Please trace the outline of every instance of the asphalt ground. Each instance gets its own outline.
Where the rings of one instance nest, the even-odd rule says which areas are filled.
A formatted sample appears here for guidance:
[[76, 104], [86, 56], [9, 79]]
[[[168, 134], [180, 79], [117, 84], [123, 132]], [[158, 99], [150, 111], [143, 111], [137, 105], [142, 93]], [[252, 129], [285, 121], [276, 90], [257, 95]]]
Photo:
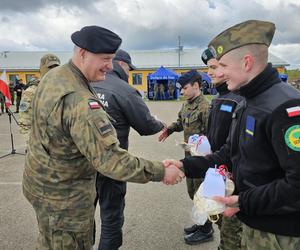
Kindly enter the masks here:
[[[192, 202], [188, 197], [185, 181], [175, 186], [166, 186], [161, 183], [135, 184], [129, 183], [126, 197], [125, 222], [123, 229], [123, 246], [119, 249], [126, 250], [172, 250], [199, 249], [205, 250], [217, 248], [219, 239], [217, 226], [215, 227], [214, 241], [195, 246], [185, 245], [183, 238], [183, 227], [192, 224], [191, 216]], [[13, 118], [11, 124], [16, 154], [12, 154], [11, 137], [8, 115], [0, 115], [0, 157], [6, 154], [10, 154], [0, 159], [0, 250], [34, 250], [37, 237], [37, 224], [34, 212], [31, 206], [23, 196], [21, 186], [24, 163], [24, 156], [17, 154], [25, 152], [25, 141], [18, 131], [18, 126]], [[135, 131], [131, 130], [129, 151], [134, 155], [153, 160], [161, 160], [169, 158], [179, 159], [183, 157], [183, 150], [176, 145], [176, 141], [182, 141], [183, 133], [174, 133], [163, 143], [158, 143], [158, 134], [151, 136], [139, 136]], [[153, 114], [168, 124], [177, 119], [177, 115], [182, 103], [178, 101], [166, 101], [162, 102], [146, 102]], [[97, 208], [95, 217], [97, 222], [97, 242], [99, 239], [99, 208]]]

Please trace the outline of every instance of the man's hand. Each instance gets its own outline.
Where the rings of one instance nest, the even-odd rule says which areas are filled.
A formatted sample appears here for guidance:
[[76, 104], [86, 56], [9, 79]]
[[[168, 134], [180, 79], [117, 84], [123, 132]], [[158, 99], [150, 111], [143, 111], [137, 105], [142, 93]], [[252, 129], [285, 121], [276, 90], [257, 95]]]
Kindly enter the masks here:
[[233, 195], [233, 196], [224, 197], [220, 196], [216, 196], [212, 198], [216, 201], [224, 204], [227, 205], [227, 206], [223, 214], [225, 215], [223, 216], [231, 217], [241, 210], [237, 207], [238, 205], [238, 197], [237, 195]]
[[172, 159], [165, 159], [164, 161], [163, 159], [163, 164], [165, 168], [170, 167], [168, 166], [173, 165], [177, 167], [177, 168], [181, 168], [183, 167], [183, 163], [180, 161]]
[[168, 133], [167, 127], [164, 127], [162, 130], [162, 132], [159, 137], [159, 139], [158, 137], [159, 142], [164, 142], [167, 137], [169, 136]]
[[169, 165], [169, 166], [165, 168], [165, 175], [163, 181], [164, 184], [169, 185], [173, 185], [178, 183], [182, 181], [182, 180], [185, 176], [183, 172], [177, 167], [173, 165]]

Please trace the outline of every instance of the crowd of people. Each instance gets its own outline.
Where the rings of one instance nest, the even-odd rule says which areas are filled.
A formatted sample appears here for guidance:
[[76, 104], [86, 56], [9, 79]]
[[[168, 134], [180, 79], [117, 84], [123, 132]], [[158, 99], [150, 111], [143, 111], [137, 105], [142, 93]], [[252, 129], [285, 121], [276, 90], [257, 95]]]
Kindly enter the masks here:
[[[233, 195], [227, 197], [217, 196], [214, 200], [227, 206], [221, 220], [217, 221], [220, 233], [219, 249], [300, 249], [300, 181], [300, 91], [281, 80], [277, 71], [268, 61], [268, 50], [275, 32], [275, 25], [269, 21], [249, 20], [228, 28], [211, 40], [200, 58], [208, 67], [208, 73], [218, 93], [209, 104], [201, 90], [202, 82], [201, 75], [195, 70], [191, 70], [180, 76], [177, 85], [185, 98], [176, 121], [168, 125], [152, 116], [139, 92], [128, 84], [129, 71], [135, 69], [129, 54], [120, 48], [122, 40], [116, 33], [100, 26], [86, 26], [72, 34], [71, 39], [74, 44], [74, 53], [69, 62], [61, 66], [58, 56], [48, 54], [41, 58], [40, 70], [41, 78], [32, 80], [25, 92], [20, 82], [13, 88], [17, 95], [16, 110], [19, 114], [22, 134], [26, 135], [27, 146], [22, 186], [24, 195], [35, 211], [39, 230], [37, 249], [91, 249], [95, 243], [95, 234], [100, 233], [99, 250], [117, 250], [122, 246], [126, 182], [146, 183], [152, 181], [172, 185], [179, 183], [186, 177], [188, 195], [192, 201], [210, 166], [226, 165], [236, 186]], [[183, 160], [169, 159], [162, 162], [135, 157], [128, 152], [130, 127], [142, 135], [152, 135], [160, 132], [159, 141], [163, 143], [172, 133], [183, 131], [185, 143], [192, 134], [207, 135], [213, 153], [204, 156], [193, 156], [186, 150]], [[195, 224], [183, 229], [185, 244], [194, 245], [213, 240], [214, 230], [211, 222], [207, 221], [204, 225]], [[94, 212], [98, 202], [100, 207], [101, 232], [95, 232]]]

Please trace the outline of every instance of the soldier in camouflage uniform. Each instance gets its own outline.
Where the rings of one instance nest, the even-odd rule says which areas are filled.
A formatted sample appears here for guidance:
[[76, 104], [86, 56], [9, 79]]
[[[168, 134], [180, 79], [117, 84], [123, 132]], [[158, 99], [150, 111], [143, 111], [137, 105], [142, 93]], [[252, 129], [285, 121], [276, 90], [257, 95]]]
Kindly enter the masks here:
[[[181, 94], [183, 94], [186, 100], [183, 104], [181, 109], [179, 112], [177, 121], [171, 124], [171, 125], [164, 129], [159, 138], [159, 141], [163, 141], [170, 135], [174, 132], [184, 132], [184, 142], [188, 142], [189, 137], [194, 134], [200, 134], [198, 135], [206, 134], [207, 130], [208, 112], [209, 108], [209, 104], [200, 89], [201, 83], [201, 75], [195, 70], [191, 70], [182, 75], [178, 80], [178, 82], [181, 86]], [[186, 179], [189, 197], [193, 200], [194, 195], [201, 183], [203, 179], [191, 178]], [[212, 229], [210, 226], [207, 231], [207, 235], [203, 237], [212, 238]], [[189, 152], [185, 150], [185, 157], [190, 156]], [[186, 227], [184, 231], [188, 230]], [[199, 241], [202, 242], [203, 238]], [[192, 226], [194, 229], [195, 225]]]
[[74, 33], [70, 36], [75, 44], [74, 54], [71, 60], [65, 65], [57, 67], [49, 72], [42, 78], [33, 100], [33, 115], [31, 132], [25, 162], [25, 167], [23, 175], [23, 194], [32, 205], [36, 213], [39, 228], [38, 249], [66, 250], [90, 250], [92, 246], [96, 171], [106, 176], [122, 181], [145, 183], [149, 181], [163, 181], [167, 184], [174, 184], [180, 181], [185, 175], [175, 166], [165, 168], [162, 162], [154, 162], [132, 156], [125, 150], [120, 149], [116, 133], [89, 82], [94, 81], [104, 80], [106, 72], [112, 69], [112, 61], [115, 52], [121, 44], [121, 40], [118, 35], [106, 29], [96, 26], [87, 26]]
[[[28, 82], [26, 90], [23, 92], [20, 104], [19, 112], [19, 119], [20, 133], [24, 135], [25, 137], [26, 143], [28, 142], [30, 129], [31, 128], [32, 108], [32, 101], [36, 91], [38, 85], [40, 80], [34, 77]], [[60, 65], [60, 61], [58, 57], [52, 54], [46, 54], [41, 58], [40, 63], [40, 76], [41, 78], [51, 69], [55, 67]]]

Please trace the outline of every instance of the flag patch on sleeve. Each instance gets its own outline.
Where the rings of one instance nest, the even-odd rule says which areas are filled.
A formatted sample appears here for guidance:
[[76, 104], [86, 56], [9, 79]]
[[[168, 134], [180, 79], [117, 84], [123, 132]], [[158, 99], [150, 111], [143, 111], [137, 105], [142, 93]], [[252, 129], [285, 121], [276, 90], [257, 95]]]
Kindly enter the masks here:
[[89, 101], [89, 103], [88, 103], [90, 108], [93, 109], [100, 109], [101, 107], [101, 106], [98, 102], [94, 101]]
[[300, 106], [294, 106], [296, 107], [287, 108], [286, 111], [287, 111], [288, 117], [292, 117], [299, 116], [300, 114]]
[[246, 125], [246, 133], [252, 136], [254, 136], [255, 124], [255, 118], [252, 116], [247, 116]]
[[233, 107], [229, 105], [222, 104], [220, 108], [221, 111], [223, 111], [231, 113], [232, 111], [232, 109]]

